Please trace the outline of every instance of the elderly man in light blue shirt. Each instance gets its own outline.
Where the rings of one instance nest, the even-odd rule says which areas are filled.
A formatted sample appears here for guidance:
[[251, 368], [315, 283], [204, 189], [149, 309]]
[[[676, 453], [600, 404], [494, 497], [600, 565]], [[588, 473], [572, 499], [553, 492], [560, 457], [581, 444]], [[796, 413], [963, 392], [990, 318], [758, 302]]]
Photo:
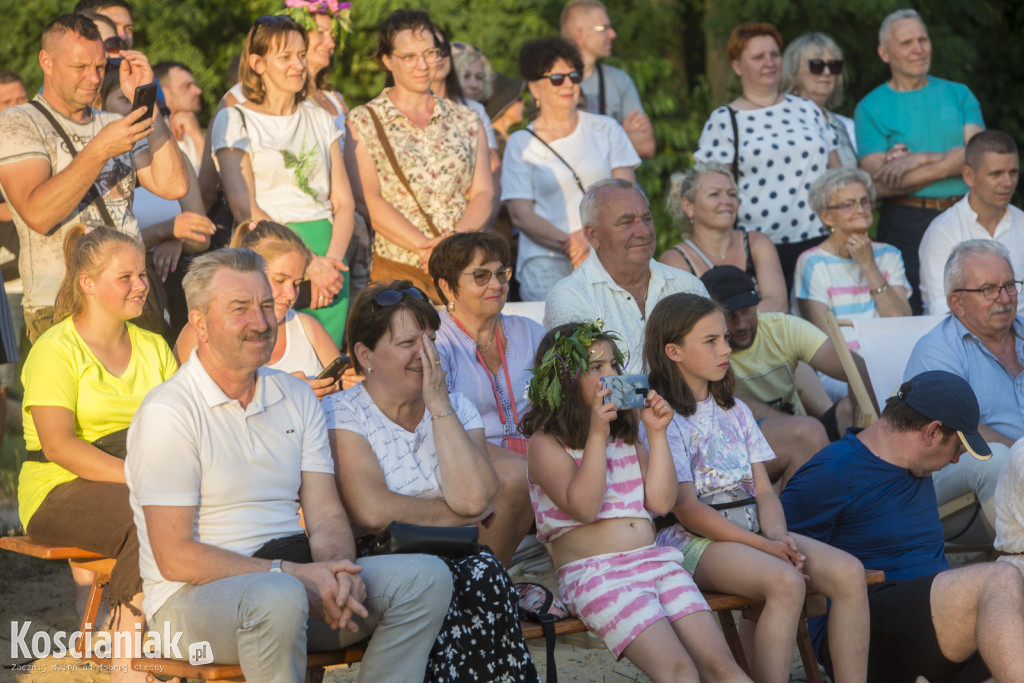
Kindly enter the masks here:
[[[994, 491], [1009, 446], [1024, 435], [1024, 319], [1016, 313], [1021, 282], [1016, 281], [1006, 247], [995, 240], [963, 241], [953, 249], [944, 269], [944, 285], [951, 314], [917, 343], [905, 371], [905, 379], [927, 370], [946, 370], [964, 378], [978, 395], [980, 407], [980, 432], [993, 447], [993, 457], [990, 461], [961, 462], [932, 475], [940, 504], [971, 490], [977, 495], [990, 541], [994, 534]], [[946, 520], [947, 535], [958, 521], [955, 517]]]

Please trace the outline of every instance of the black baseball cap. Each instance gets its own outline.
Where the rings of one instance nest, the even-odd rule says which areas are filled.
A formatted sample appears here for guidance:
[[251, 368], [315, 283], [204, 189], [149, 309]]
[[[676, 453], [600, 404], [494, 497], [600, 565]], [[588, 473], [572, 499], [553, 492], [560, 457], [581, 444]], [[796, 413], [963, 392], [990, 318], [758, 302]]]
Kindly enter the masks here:
[[755, 306], [761, 301], [753, 281], [743, 270], [731, 265], [721, 265], [713, 267], [704, 273], [700, 278], [710, 295], [714, 299], [727, 309], [730, 313], [740, 308]]
[[936, 370], [920, 373], [901, 385], [895, 395], [911, 408], [931, 420], [939, 420], [944, 427], [955, 430], [966, 449], [975, 459], [988, 460], [992, 454], [988, 444], [979, 432], [980, 410], [975, 393], [970, 385], [961, 377], [946, 371]]

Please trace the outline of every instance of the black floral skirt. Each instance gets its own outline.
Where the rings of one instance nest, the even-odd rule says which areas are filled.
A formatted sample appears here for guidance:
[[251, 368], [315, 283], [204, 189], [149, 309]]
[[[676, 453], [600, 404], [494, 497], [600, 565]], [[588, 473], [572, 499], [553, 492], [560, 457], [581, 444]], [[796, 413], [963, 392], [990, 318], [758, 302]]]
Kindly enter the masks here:
[[479, 553], [456, 559], [442, 557], [452, 573], [453, 597], [443, 625], [430, 654], [425, 680], [432, 683], [463, 681], [511, 682], [520, 681], [538, 682], [538, 675], [522, 634], [519, 623], [518, 594], [504, 567], [487, 548]]

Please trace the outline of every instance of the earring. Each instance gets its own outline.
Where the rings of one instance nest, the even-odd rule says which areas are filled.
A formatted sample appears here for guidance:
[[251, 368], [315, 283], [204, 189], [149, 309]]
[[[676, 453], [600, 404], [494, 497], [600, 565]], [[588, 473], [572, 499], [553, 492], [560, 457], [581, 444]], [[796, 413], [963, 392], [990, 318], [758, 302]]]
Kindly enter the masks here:
[[369, 374], [373, 372], [373, 370], [372, 366], [367, 366], [366, 370], [367, 372], [367, 374]]
[[446, 306], [447, 310], [449, 314], [453, 314], [455, 311], [455, 305], [454, 301], [449, 301]]

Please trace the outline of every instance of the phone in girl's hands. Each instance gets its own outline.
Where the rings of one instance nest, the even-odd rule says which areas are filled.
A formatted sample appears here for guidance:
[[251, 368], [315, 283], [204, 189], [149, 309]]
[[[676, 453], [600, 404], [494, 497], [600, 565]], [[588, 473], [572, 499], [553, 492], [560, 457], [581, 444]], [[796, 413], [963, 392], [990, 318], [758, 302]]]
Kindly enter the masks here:
[[603, 377], [601, 381], [603, 387], [611, 390], [611, 395], [604, 398], [604, 403], [613, 402], [619, 411], [637, 408], [644, 408], [646, 404], [646, 399], [649, 389], [648, 376], [641, 374], [619, 375]]

